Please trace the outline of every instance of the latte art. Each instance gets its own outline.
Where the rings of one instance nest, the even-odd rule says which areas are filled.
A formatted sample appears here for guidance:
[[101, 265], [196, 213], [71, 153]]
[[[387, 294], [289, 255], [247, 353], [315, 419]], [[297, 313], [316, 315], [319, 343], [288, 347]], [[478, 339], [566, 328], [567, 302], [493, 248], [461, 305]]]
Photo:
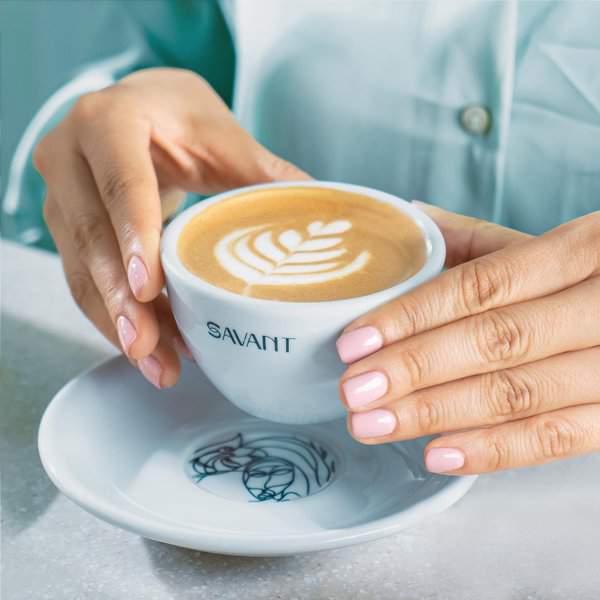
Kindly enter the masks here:
[[215, 256], [222, 267], [233, 276], [242, 280], [248, 285], [243, 293], [248, 293], [251, 285], [302, 285], [323, 283], [347, 276], [363, 268], [370, 258], [370, 252], [363, 251], [353, 257], [343, 243], [343, 237], [338, 237], [351, 229], [352, 224], [344, 219], [327, 223], [316, 221], [310, 222], [303, 233], [293, 229], [287, 229], [277, 234], [277, 228], [272, 225], [252, 227], [236, 230], [224, 237], [215, 247]]
[[239, 194], [212, 205], [200, 212], [185, 225], [178, 241], [178, 254], [185, 267], [206, 282], [237, 294], [263, 299], [310, 302], [348, 298], [369, 294], [392, 286], [415, 274], [424, 264], [427, 252], [424, 238], [418, 225], [408, 216], [393, 206], [359, 194], [332, 189], [312, 187], [290, 187], [259, 190]]

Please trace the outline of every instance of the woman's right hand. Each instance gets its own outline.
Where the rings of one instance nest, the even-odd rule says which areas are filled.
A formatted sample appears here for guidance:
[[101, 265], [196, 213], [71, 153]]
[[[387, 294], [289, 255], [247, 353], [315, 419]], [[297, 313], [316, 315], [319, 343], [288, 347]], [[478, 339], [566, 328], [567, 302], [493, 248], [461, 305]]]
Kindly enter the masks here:
[[34, 153], [34, 164], [46, 182], [45, 219], [62, 259], [65, 273], [73, 296], [84, 313], [109, 340], [121, 348], [155, 386], [166, 387], [175, 384], [179, 373], [179, 360], [176, 350], [186, 351], [164, 294], [164, 278], [159, 258], [159, 245], [163, 220], [174, 210], [187, 191], [209, 194], [244, 185], [277, 180], [295, 180], [309, 178], [304, 172], [269, 152], [240, 127], [225, 104], [203, 79], [190, 71], [160, 68], [139, 71], [103, 90], [82, 96], [64, 120], [40, 141]]

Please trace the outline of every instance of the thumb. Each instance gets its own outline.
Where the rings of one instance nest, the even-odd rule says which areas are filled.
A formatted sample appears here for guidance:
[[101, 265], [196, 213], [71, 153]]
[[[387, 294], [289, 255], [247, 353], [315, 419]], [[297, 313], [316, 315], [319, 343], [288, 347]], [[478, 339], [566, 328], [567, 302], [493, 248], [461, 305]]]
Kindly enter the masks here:
[[440, 228], [446, 243], [447, 254], [445, 267], [449, 268], [478, 257], [501, 249], [507, 246], [525, 241], [533, 237], [528, 234], [479, 219], [454, 213], [414, 199], [412, 203], [433, 219]]
[[259, 161], [261, 173], [261, 178], [264, 182], [273, 181], [299, 181], [312, 179], [308, 174], [293, 164], [269, 151], [263, 146], [259, 146]]
[[[171, 160], [161, 162], [167, 184], [171, 183], [187, 191], [209, 195], [244, 186], [279, 181], [291, 181], [312, 179], [309, 175], [296, 166], [271, 152], [238, 125], [216, 123], [206, 127], [202, 132], [190, 131], [186, 149], [182, 152], [174, 153], [175, 148], [170, 148]], [[172, 162], [176, 167], [167, 170]], [[161, 154], [157, 153], [157, 160], [161, 158]]]

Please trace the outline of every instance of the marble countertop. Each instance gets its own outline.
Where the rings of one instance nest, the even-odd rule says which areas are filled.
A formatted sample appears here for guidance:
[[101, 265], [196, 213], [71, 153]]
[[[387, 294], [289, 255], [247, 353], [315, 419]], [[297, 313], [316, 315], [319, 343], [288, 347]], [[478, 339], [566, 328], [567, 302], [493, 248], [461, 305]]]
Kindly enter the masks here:
[[56, 391], [80, 371], [115, 354], [115, 350], [90, 326], [72, 302], [57, 257], [4, 242], [2, 246], [2, 300], [0, 390], [0, 433], [2, 544], [1, 597], [10, 600], [59, 600], [284, 599], [412, 599], [477, 600], [600, 599], [600, 453], [539, 467], [481, 476], [469, 493], [453, 507], [414, 528], [375, 542], [337, 550], [283, 558], [235, 558], [187, 550], [144, 539], [98, 520], [58, 493], [44, 473], [37, 453], [36, 436], [41, 414]]

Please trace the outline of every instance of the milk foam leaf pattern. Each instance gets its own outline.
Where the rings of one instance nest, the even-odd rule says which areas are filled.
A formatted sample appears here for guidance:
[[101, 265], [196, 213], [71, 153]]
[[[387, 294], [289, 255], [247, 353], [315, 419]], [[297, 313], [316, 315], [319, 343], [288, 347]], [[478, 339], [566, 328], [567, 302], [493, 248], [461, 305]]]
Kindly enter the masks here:
[[308, 227], [309, 233], [314, 236], [319, 236], [343, 233], [347, 231], [351, 228], [351, 223], [345, 220], [338, 220], [325, 225], [324, 225], [319, 221], [311, 223]]
[[302, 237], [299, 233], [294, 230], [287, 230], [280, 234], [278, 240], [282, 246], [284, 246], [287, 250], [292, 251], [296, 249], [302, 242]]
[[307, 240], [302, 244], [303, 251], [308, 252], [316, 251], [321, 250], [325, 250], [334, 247], [338, 245], [342, 242], [342, 239], [338, 237], [328, 237], [330, 238]]
[[338, 220], [328, 223], [316, 221], [308, 223], [304, 232], [289, 228], [278, 232], [276, 227], [268, 224], [237, 229], [223, 237], [215, 246], [215, 256], [221, 267], [234, 277], [243, 280], [247, 285], [245, 293], [254, 285], [282, 285], [291, 286], [324, 283], [348, 276], [362, 269], [370, 259], [370, 254], [367, 250], [352, 254], [346, 246], [343, 234], [352, 229], [352, 223], [345, 220]]

